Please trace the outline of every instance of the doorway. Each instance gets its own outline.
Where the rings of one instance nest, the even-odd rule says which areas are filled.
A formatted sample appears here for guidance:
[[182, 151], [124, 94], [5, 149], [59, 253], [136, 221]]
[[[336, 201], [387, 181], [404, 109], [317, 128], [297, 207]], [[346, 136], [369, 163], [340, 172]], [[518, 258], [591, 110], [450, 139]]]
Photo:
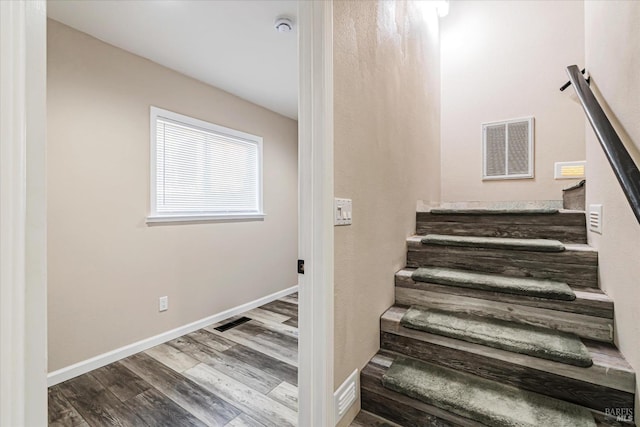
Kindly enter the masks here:
[[[332, 278], [328, 253], [332, 258], [330, 215], [333, 188], [326, 172], [330, 172], [331, 134], [326, 130], [330, 128], [330, 103], [326, 102], [330, 97], [327, 82], [331, 80], [327, 65], [330, 58], [330, 35], [326, 28], [330, 28], [330, 6], [316, 5], [300, 5], [300, 22], [310, 22], [300, 44], [311, 48], [301, 60], [308, 74], [300, 82], [306, 95], [301, 93], [301, 110], [313, 114], [301, 115], [300, 137], [309, 144], [303, 144], [309, 151], [301, 150], [300, 160], [301, 171], [308, 170], [308, 177], [303, 171], [299, 190], [309, 198], [301, 201], [301, 224], [307, 224], [307, 228], [301, 227], [301, 243], [299, 253], [304, 256], [306, 263], [305, 275], [300, 282], [301, 320], [302, 337], [306, 328], [310, 331], [308, 340], [301, 339], [301, 383], [306, 385], [300, 397], [300, 417], [321, 421], [313, 425], [329, 425], [331, 392], [330, 382], [332, 357], [326, 357], [331, 349], [331, 323]], [[19, 15], [27, 8], [33, 8], [32, 12], [39, 15], [34, 27], [27, 31], [26, 26], [9, 28], [3, 25], [3, 34], [13, 32], [30, 35], [22, 48], [42, 57], [44, 50], [41, 40], [30, 38], [39, 29], [42, 36], [44, 4], [39, 2], [16, 2], [23, 10], [18, 12], [18, 21], [31, 19], [29, 14]], [[32, 407], [39, 401], [35, 399], [27, 402], [19, 397], [2, 396], [2, 404], [13, 404], [16, 421], [28, 411], [35, 417], [42, 413]], [[37, 259], [42, 260], [42, 254], [28, 253], [25, 263], [27, 270], [35, 268]], [[18, 137], [3, 140], [3, 148], [10, 145], [24, 147], [26, 139]], [[31, 277], [34, 292], [44, 292], [44, 279]], [[21, 225], [31, 237], [39, 233], [42, 238], [42, 231]], [[38, 153], [28, 153], [27, 164], [34, 165]], [[3, 289], [15, 289], [15, 282], [3, 281]], [[6, 6], [2, 11], [3, 24], [11, 12]], [[1, 207], [4, 213], [9, 205], [4, 193]], [[29, 123], [35, 129], [37, 123], [42, 130], [42, 122], [33, 121]], [[316, 109], [311, 106], [311, 94], [315, 95]], [[17, 55], [11, 58], [26, 63], [25, 58]], [[25, 110], [19, 103], [13, 103], [12, 108]], [[28, 299], [23, 305], [29, 310], [33, 306]], [[32, 205], [37, 212], [43, 212], [42, 206]], [[7, 126], [3, 122], [3, 128], [15, 129], [15, 125]], [[316, 40], [317, 35], [323, 36], [323, 28], [326, 33], [324, 38]], [[305, 168], [311, 164], [318, 166], [313, 170]], [[27, 339], [37, 338], [28, 331]], [[309, 307], [308, 314], [304, 314], [306, 303]], [[5, 364], [2, 369], [4, 374], [9, 365]], [[317, 107], [325, 104], [329, 107], [323, 109]], [[27, 354], [24, 359], [29, 363], [30, 359]], [[28, 132], [30, 136], [35, 136], [35, 132]], [[302, 421], [300, 425], [312, 425]], [[25, 87], [30, 88], [30, 79]], [[3, 49], [3, 60], [7, 52]], [[312, 377], [319, 380], [312, 383]], [[29, 385], [37, 382], [26, 381]], [[315, 64], [310, 61], [315, 56]], [[10, 424], [23, 424], [19, 421]]]

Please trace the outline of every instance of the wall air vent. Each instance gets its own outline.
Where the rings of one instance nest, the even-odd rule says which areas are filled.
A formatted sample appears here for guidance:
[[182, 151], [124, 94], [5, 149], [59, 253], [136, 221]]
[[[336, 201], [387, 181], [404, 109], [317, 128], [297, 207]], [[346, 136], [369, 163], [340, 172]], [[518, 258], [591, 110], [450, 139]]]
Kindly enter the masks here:
[[595, 204], [593, 205], [589, 205], [588, 220], [589, 230], [597, 233], [602, 234], [602, 204]]
[[497, 122], [485, 123], [482, 126], [483, 158], [483, 180], [509, 179], [522, 179], [534, 177], [533, 169], [534, 163], [533, 155], [534, 127], [534, 117]]
[[359, 392], [358, 381], [358, 370], [356, 369], [343, 383], [334, 394], [334, 408], [335, 412], [334, 414], [335, 420], [334, 425], [337, 424], [347, 411], [353, 404], [357, 400]]

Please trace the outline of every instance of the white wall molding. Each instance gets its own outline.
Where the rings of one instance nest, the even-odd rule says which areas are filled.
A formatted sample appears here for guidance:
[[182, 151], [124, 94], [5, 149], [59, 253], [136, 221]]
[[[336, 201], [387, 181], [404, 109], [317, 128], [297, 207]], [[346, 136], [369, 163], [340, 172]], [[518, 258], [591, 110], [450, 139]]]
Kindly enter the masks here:
[[300, 311], [299, 326], [299, 412], [298, 426], [326, 427], [334, 425], [333, 409], [334, 353], [334, 248], [333, 203], [334, 192], [333, 171], [333, 3], [329, 1], [298, 1], [299, 39], [299, 256], [305, 263], [305, 274], [299, 276], [300, 291], [299, 296]]
[[235, 307], [188, 324], [139, 341], [99, 355], [52, 372], [48, 374], [48, 387], [52, 386], [122, 359], [160, 344], [164, 343], [207, 326], [223, 321], [231, 317], [261, 306], [295, 292], [299, 289], [297, 285], [283, 290]]
[[23, 131], [26, 120], [24, 108], [25, 99], [24, 88], [25, 67], [24, 28], [24, 4], [17, 2], [0, 2], [0, 52], [2, 59], [0, 63], [0, 93], [2, 97], [0, 107], [0, 290], [0, 373], [2, 379], [0, 386], [0, 426], [24, 425], [25, 392], [24, 363], [25, 303], [24, 299], [25, 287], [25, 240], [26, 194], [22, 184], [26, 178], [26, 166], [25, 162], [26, 138]]
[[47, 425], [46, 361], [46, 201], [45, 197], [46, 99], [46, 4], [43, 0], [21, 1], [0, 2], [0, 141], [0, 314], [0, 426], [24, 426]]

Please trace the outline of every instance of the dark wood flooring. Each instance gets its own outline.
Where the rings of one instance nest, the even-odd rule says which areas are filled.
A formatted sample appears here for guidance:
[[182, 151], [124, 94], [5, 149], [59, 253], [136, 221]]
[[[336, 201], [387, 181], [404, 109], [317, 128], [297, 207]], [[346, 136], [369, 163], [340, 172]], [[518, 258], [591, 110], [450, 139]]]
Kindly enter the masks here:
[[[156, 426], [179, 427], [185, 426], [276, 427], [296, 426], [297, 422], [298, 308], [297, 293], [242, 314], [252, 320], [223, 332], [215, 330], [218, 324], [204, 328], [49, 388], [49, 426]], [[236, 319], [226, 319], [221, 325]]]
[[402, 427], [397, 424], [391, 422], [378, 416], [368, 412], [364, 411], [360, 411], [356, 417], [350, 425], [350, 427]]

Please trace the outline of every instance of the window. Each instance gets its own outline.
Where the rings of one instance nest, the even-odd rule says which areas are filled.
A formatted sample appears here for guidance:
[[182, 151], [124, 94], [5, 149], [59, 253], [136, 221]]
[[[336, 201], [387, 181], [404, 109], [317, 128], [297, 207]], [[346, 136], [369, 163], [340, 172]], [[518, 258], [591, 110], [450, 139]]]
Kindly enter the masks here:
[[533, 178], [533, 117], [528, 118], [483, 124], [483, 180], [505, 179]]
[[259, 219], [265, 217], [262, 208], [262, 138], [157, 108], [151, 106], [151, 212], [146, 222], [172, 222], [214, 220]]

